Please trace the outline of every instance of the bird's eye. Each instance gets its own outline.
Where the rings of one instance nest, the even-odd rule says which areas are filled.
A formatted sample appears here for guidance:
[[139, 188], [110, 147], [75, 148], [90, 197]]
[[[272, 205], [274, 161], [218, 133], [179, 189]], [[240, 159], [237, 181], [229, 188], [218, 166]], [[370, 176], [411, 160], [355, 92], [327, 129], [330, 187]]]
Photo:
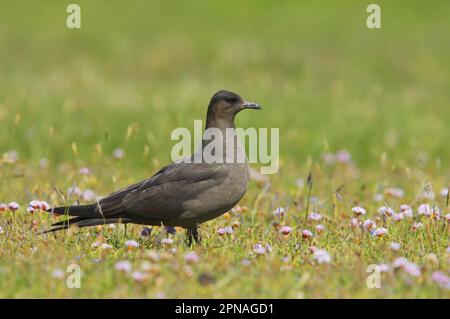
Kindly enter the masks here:
[[238, 101], [236, 97], [231, 97], [226, 99], [227, 103], [232, 104], [238, 103], [236, 102]]

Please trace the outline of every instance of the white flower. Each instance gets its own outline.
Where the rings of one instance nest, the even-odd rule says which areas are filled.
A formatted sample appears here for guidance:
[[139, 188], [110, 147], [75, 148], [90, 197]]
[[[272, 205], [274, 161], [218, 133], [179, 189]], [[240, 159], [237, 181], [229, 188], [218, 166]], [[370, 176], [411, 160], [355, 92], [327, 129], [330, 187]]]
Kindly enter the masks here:
[[126, 249], [127, 248], [130, 249], [137, 248], [139, 247], [139, 243], [134, 240], [127, 240], [124, 245]]
[[357, 206], [356, 206], [352, 208], [352, 212], [356, 215], [358, 216], [363, 215], [367, 214], [366, 213], [366, 211], [363, 207]]
[[373, 236], [382, 237], [387, 234], [387, 229], [382, 227], [378, 228], [376, 228], [373, 232], [372, 234]]
[[115, 264], [115, 269], [118, 271], [124, 272], [128, 273], [131, 272], [132, 266], [131, 267], [131, 262], [127, 260], [122, 260], [124, 261], [120, 261]]
[[325, 250], [321, 249], [316, 249], [313, 254], [313, 258], [320, 264], [327, 263], [331, 263], [331, 257], [329, 253]]
[[412, 228], [413, 231], [423, 228], [423, 224], [419, 222], [419, 223], [414, 222], [411, 228]]
[[113, 246], [109, 244], [105, 243], [104, 243], [100, 245], [100, 248], [103, 250], [109, 250], [113, 248]]

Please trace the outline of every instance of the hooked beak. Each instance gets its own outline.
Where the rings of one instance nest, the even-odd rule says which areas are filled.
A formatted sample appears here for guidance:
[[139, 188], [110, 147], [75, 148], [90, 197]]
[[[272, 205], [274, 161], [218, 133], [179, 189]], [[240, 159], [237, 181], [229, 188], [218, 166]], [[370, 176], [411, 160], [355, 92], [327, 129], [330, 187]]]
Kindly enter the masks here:
[[261, 105], [256, 103], [245, 101], [244, 100], [243, 106], [244, 108], [251, 109], [255, 109], [260, 110], [262, 109]]

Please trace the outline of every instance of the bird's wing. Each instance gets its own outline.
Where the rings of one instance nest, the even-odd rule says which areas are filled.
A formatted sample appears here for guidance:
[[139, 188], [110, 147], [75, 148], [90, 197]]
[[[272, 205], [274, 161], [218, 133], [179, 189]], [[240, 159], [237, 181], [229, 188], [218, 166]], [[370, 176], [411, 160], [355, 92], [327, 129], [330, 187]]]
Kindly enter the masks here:
[[222, 169], [221, 165], [209, 165], [193, 163], [173, 163], [163, 168], [150, 178], [121, 191], [112, 194], [101, 203], [102, 208], [108, 202], [108, 198], [121, 197], [120, 203], [116, 200], [110, 200], [110, 202], [120, 206], [115, 211], [123, 213], [127, 216], [146, 219], [169, 220], [177, 217], [184, 212], [183, 202], [190, 199], [194, 199], [204, 191], [222, 183], [227, 175], [227, 171]]

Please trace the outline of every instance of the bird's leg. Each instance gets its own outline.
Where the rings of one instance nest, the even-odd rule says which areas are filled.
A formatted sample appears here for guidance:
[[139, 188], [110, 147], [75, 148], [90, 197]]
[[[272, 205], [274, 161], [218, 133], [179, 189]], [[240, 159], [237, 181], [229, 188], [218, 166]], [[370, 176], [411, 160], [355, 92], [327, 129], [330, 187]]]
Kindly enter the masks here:
[[186, 237], [187, 243], [187, 245], [190, 247], [192, 245], [192, 241], [194, 240], [196, 244], [200, 244], [200, 237], [198, 231], [198, 225], [193, 225], [195, 226], [188, 227], [186, 233], [187, 239]]

